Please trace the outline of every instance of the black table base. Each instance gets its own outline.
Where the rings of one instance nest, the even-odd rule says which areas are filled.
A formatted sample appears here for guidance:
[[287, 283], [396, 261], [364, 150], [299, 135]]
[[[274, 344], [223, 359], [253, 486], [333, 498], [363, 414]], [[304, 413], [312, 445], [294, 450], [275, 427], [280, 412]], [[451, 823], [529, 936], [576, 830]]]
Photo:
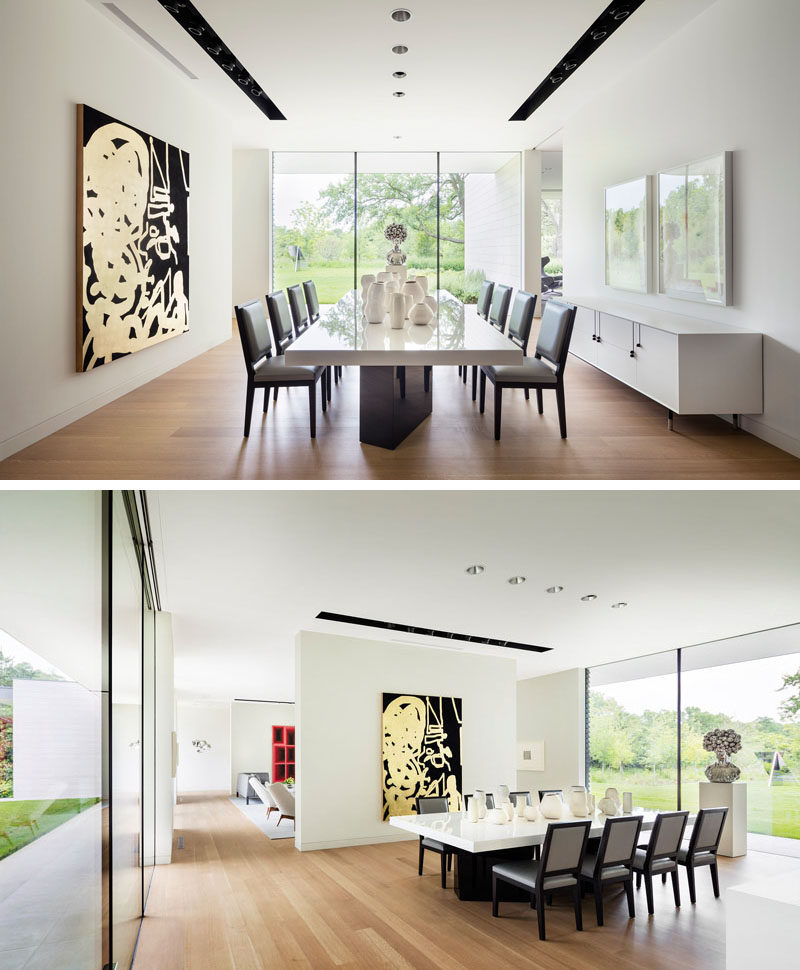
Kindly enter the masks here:
[[360, 442], [393, 450], [427, 417], [432, 413], [432, 368], [428, 366], [360, 366]]
[[[454, 891], [460, 900], [492, 900], [492, 866], [502, 861], [515, 860], [532, 860], [534, 847], [528, 846], [488, 853], [472, 853], [455, 849], [454, 866]], [[511, 884], [503, 882], [498, 885], [500, 899], [508, 901], [529, 900], [529, 894]]]

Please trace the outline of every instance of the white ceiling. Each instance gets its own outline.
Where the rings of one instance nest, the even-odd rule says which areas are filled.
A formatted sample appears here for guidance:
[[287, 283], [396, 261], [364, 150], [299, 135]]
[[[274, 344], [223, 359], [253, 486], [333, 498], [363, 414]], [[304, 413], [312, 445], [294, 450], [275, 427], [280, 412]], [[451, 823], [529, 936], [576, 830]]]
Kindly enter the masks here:
[[[413, 19], [404, 24], [393, 23], [389, 15], [396, 3], [355, 0], [335, 5], [326, 0], [271, 4], [258, 0], [196, 0], [196, 6], [289, 120], [271, 123], [155, 0], [114, 0], [116, 6], [199, 78], [192, 82], [170, 64], [177, 83], [193, 84], [222, 106], [232, 119], [235, 146], [298, 150], [478, 149], [513, 150], [532, 148], [551, 137], [577, 108], [615, 80], [716, 0], [649, 0], [525, 123], [510, 123], [507, 119], [533, 91], [608, 4], [606, 0], [494, 0], [490, 7], [475, 0], [408, 0]], [[168, 62], [108, 12], [104, 0], [87, 0], [163, 63]], [[406, 44], [410, 52], [400, 57], [390, 51], [395, 44]], [[390, 76], [400, 68], [409, 75], [401, 83]], [[406, 91], [406, 98], [391, 97], [397, 88]]]
[[[421, 491], [420, 490], [150, 491], [163, 608], [174, 613], [177, 689], [183, 697], [294, 699], [294, 636], [299, 629], [323, 629], [380, 639], [435, 643], [432, 639], [345, 627], [314, 620], [320, 610], [550, 646], [551, 653], [535, 654], [500, 648], [467, 646], [469, 651], [516, 658], [519, 678], [665, 650], [800, 620], [800, 494], [796, 491]], [[483, 576], [468, 577], [464, 567], [477, 561], [487, 568]], [[510, 586], [508, 576], [527, 575], [524, 585]], [[582, 604], [580, 595], [596, 592], [597, 602]], [[546, 586], [564, 585], [560, 595], [546, 594]], [[627, 609], [610, 609], [611, 602], [628, 601]]]

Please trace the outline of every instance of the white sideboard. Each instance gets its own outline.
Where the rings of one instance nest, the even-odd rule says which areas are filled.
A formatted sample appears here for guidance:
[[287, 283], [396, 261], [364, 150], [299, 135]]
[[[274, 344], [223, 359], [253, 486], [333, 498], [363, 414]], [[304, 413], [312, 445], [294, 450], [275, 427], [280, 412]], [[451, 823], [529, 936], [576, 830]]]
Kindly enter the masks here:
[[797, 929], [800, 922], [800, 874], [794, 870], [782, 875], [765, 878], [757, 882], [731, 887], [725, 894], [726, 918], [726, 970], [751, 970], [755, 967], [789, 968], [798, 966], [798, 948]]
[[727, 325], [685, 316], [656, 308], [633, 305], [602, 297], [581, 297], [570, 294], [564, 298], [578, 307], [570, 349], [572, 353], [667, 408], [669, 424], [672, 428], [672, 414], [732, 414], [737, 425], [739, 414], [759, 414], [763, 412], [762, 336], [761, 332], [740, 330]]

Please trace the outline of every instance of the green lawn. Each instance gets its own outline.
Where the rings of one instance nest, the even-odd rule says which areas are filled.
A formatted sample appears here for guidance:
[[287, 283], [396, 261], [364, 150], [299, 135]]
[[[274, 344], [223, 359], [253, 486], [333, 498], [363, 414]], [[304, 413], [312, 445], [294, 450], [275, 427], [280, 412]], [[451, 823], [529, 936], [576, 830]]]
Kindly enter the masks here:
[[32, 841], [57, 827], [98, 802], [98, 798], [84, 799], [30, 800], [10, 801], [0, 801], [0, 860]]
[[[748, 832], [788, 838], [800, 838], [800, 784], [783, 784], [768, 788], [765, 777], [763, 781], [757, 780], [748, 780]], [[592, 790], [596, 797], [604, 794], [606, 786], [617, 787], [620, 792], [633, 791], [635, 805], [654, 810], [674, 810], [676, 806], [676, 786], [663, 779], [657, 779], [652, 783], [648, 776], [641, 773], [621, 776], [617, 773], [592, 771], [591, 778]], [[682, 795], [682, 808], [696, 811], [698, 807], [698, 790], [696, 781], [684, 781]]]

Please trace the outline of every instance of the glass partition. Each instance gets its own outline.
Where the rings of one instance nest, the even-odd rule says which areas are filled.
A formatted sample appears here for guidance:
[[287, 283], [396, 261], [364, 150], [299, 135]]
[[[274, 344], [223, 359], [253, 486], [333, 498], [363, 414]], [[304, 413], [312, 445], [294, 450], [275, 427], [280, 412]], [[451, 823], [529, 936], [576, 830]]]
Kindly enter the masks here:
[[354, 287], [355, 214], [354, 209], [354, 152], [291, 153], [283, 152], [273, 154], [272, 189], [272, 291], [312, 279], [315, 283], [319, 302], [322, 306], [335, 303]]

